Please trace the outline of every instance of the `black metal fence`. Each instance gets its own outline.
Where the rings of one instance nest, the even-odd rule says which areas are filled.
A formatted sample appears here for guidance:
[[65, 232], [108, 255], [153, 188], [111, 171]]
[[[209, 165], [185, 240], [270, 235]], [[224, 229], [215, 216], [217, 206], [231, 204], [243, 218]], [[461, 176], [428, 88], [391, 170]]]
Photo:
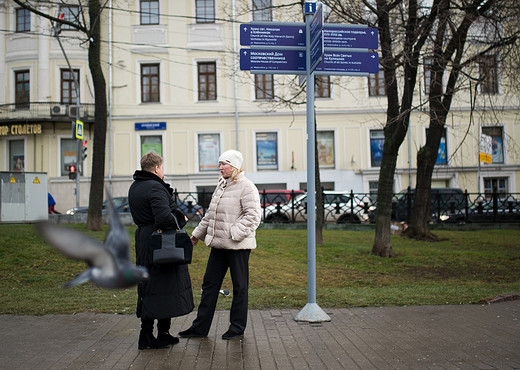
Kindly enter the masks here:
[[[471, 193], [457, 189], [443, 189], [439, 191], [432, 189], [430, 209], [431, 214], [430, 223], [497, 223], [501, 222], [520, 223], [520, 193]], [[371, 223], [375, 222], [377, 207], [377, 201], [374, 194], [349, 192], [323, 191], [324, 207], [324, 220], [328, 223]], [[305, 222], [307, 218], [307, 193], [298, 190], [276, 191], [264, 191], [259, 191], [262, 210], [262, 221], [268, 223], [288, 223]], [[211, 192], [192, 193], [175, 191], [174, 195], [179, 208], [192, 220], [196, 221], [201, 219], [207, 211], [211, 198]], [[394, 194], [392, 204], [392, 220], [401, 221], [409, 222], [412, 212], [414, 192], [409, 189], [403, 192]]]

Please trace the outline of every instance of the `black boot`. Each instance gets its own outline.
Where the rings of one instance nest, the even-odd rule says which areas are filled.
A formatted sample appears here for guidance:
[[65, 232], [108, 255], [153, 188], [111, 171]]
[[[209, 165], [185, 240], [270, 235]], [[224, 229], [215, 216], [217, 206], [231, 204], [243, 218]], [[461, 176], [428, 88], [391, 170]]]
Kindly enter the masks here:
[[154, 320], [142, 319], [141, 329], [138, 342], [138, 350], [150, 349], [168, 348], [170, 344], [165, 342], [159, 341], [154, 337], [153, 332], [153, 326]]
[[171, 324], [171, 319], [159, 319], [157, 323], [157, 329], [158, 333], [157, 340], [164, 343], [168, 343], [170, 345], [175, 345], [175, 344], [179, 343], [179, 338], [172, 336], [169, 332], [169, 331]]

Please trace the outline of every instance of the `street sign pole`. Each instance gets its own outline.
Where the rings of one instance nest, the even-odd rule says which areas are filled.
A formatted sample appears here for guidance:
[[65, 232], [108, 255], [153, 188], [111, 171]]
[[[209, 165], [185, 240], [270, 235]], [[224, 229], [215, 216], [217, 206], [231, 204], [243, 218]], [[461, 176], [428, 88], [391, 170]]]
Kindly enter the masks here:
[[306, 37], [307, 41], [306, 46], [306, 74], [307, 82], [306, 99], [307, 155], [307, 208], [308, 212], [307, 225], [307, 256], [308, 278], [307, 284], [308, 296], [308, 300], [305, 306], [295, 317], [295, 321], [316, 322], [322, 322], [331, 320], [329, 316], [322, 310], [316, 302], [316, 210], [315, 161], [315, 128], [314, 117], [315, 113], [314, 104], [314, 74], [311, 68], [310, 35], [310, 24], [313, 19], [313, 14], [305, 14], [306, 32]]

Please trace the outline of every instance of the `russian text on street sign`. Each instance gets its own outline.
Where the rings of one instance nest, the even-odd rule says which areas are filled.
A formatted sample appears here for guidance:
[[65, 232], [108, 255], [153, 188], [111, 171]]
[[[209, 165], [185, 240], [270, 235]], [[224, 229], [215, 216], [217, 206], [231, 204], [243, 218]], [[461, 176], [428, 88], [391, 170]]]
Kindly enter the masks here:
[[277, 46], [282, 47], [299, 47], [304, 48], [306, 44], [305, 25], [304, 23], [291, 23], [287, 24], [270, 22], [270, 23], [254, 24], [256, 23], [242, 24], [240, 27], [240, 44], [243, 46], [268, 46], [273, 47]]
[[331, 52], [325, 51], [322, 62], [317, 65], [315, 72], [316, 74], [325, 75], [341, 75], [343, 74], [347, 75], [351, 73], [379, 73], [379, 61], [377, 52], [349, 52], [339, 51]]
[[[253, 73], [297, 74], [304, 74], [306, 70], [305, 60], [306, 52], [297, 50], [277, 50], [255, 49], [240, 49], [240, 70], [249, 70]], [[378, 73], [379, 67], [378, 54], [375, 52], [352, 52], [339, 51], [335, 52], [324, 52], [323, 59], [316, 67], [315, 73], [322, 75], [338, 75]]]
[[255, 49], [240, 49], [240, 70], [249, 70], [252, 72], [262, 71], [264, 73], [291, 74], [301, 74], [306, 72], [306, 53], [302, 50], [277, 50]]
[[[240, 29], [240, 44], [244, 46], [261, 47], [259, 46], [288, 48], [289, 47], [296, 47], [303, 48], [306, 46], [305, 33], [305, 23], [280, 23], [270, 22], [268, 23], [253, 23], [241, 24]], [[358, 27], [351, 25], [325, 23], [323, 26], [324, 49], [333, 48], [378, 49], [378, 32], [376, 28]]]
[[324, 48], [323, 31], [322, 33], [323, 25], [323, 7], [321, 3], [319, 3], [318, 7], [309, 24], [310, 44], [308, 50], [310, 53], [310, 62], [309, 69], [311, 74], [322, 59]]
[[324, 45], [325, 49], [330, 48], [345, 48], [368, 49], [378, 49], [378, 34], [377, 29], [373, 28], [359, 27], [337, 24], [325, 24], [323, 28], [324, 38]]

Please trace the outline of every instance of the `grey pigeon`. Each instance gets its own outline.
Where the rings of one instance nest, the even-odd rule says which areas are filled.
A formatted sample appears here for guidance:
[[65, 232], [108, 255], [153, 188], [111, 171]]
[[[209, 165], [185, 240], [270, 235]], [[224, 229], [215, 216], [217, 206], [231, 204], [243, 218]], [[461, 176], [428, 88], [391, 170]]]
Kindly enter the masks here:
[[107, 203], [109, 218], [109, 227], [104, 244], [96, 239], [74, 230], [47, 223], [37, 225], [39, 231], [45, 240], [57, 250], [71, 258], [86, 261], [90, 267], [74, 279], [63, 286], [67, 287], [80, 284], [90, 281], [100, 287], [114, 289], [122, 289], [130, 287], [149, 277], [146, 267], [136, 266], [130, 261], [130, 242], [127, 231], [123, 225], [116, 211], [111, 196], [107, 193]]
[[225, 296], [223, 297], [228, 297], [230, 294], [230, 290], [226, 289], [221, 289], [219, 292]]

